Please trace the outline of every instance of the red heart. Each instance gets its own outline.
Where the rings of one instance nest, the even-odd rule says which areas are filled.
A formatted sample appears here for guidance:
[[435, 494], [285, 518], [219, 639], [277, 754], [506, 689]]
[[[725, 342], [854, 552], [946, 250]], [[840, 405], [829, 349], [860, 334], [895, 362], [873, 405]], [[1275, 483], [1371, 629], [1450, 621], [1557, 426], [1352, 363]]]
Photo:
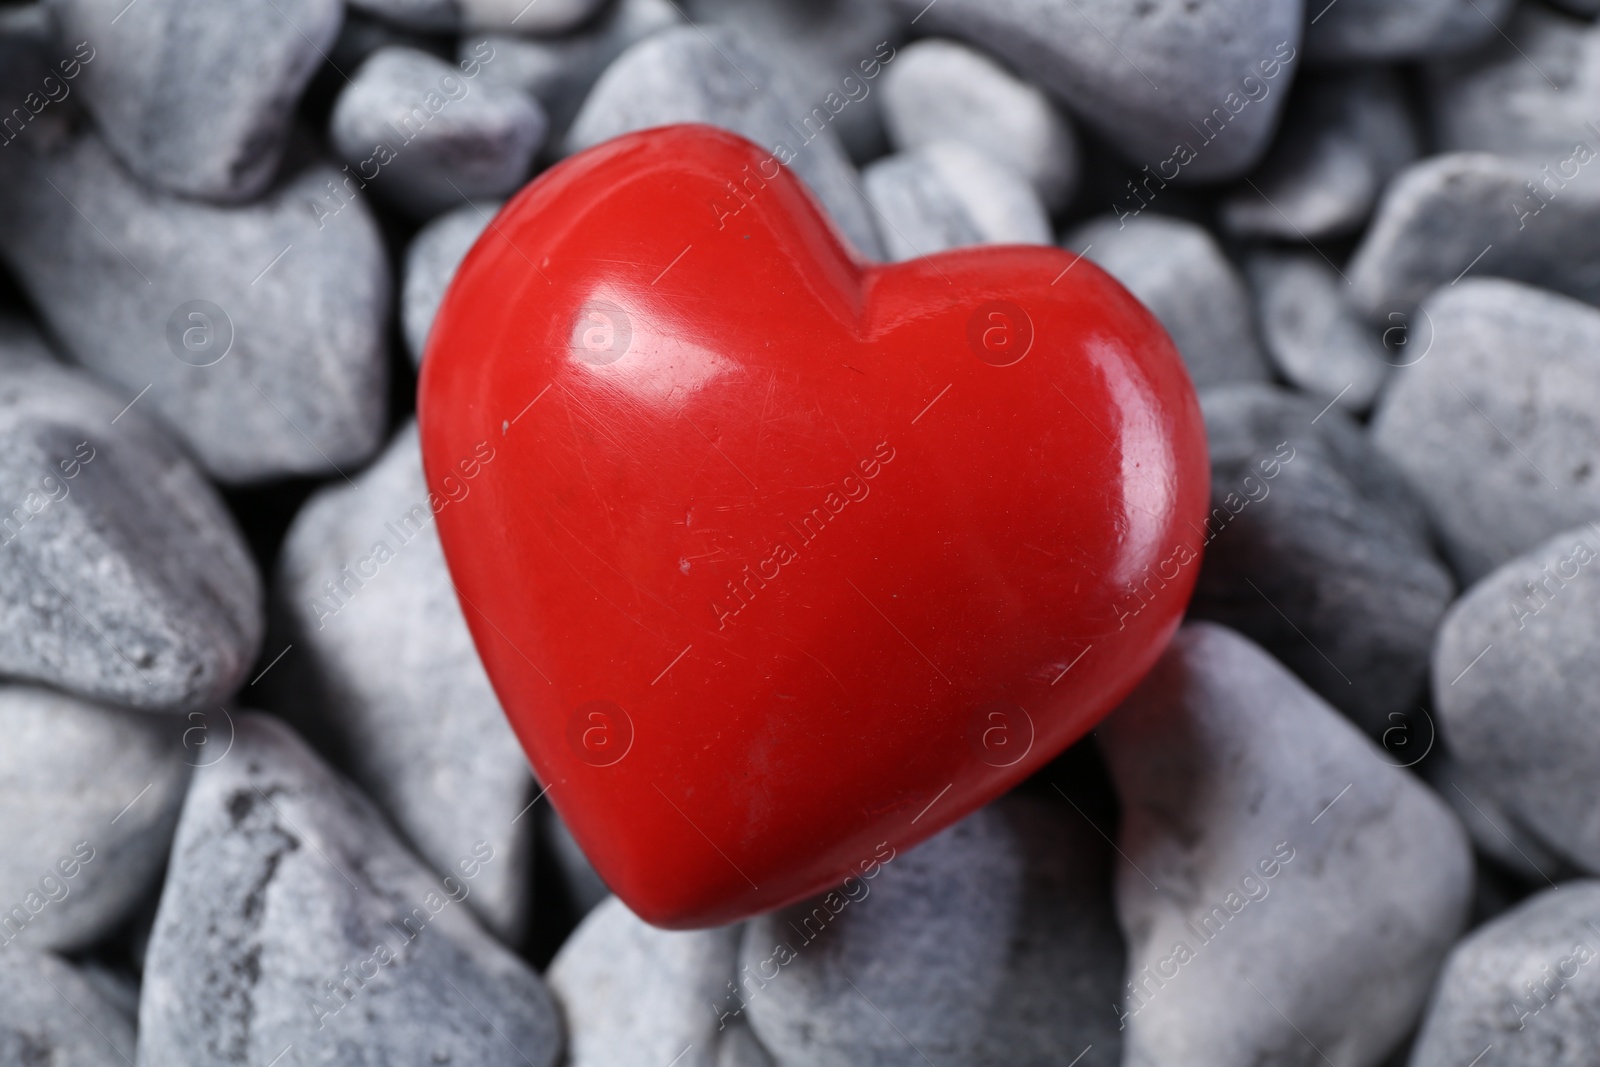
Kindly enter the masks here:
[[894, 266], [863, 264], [844, 246], [797, 179], [758, 146], [708, 126], [676, 126], [622, 137], [556, 165], [503, 209], [461, 267], [431, 333], [418, 402], [425, 461], [446, 555], [480, 653], [505, 709], [550, 797], [606, 883], [646, 921], [678, 929], [727, 923], [818, 893], [936, 832], [1015, 785], [1093, 727], [1151, 667], [1177, 625], [1195, 578], [1210, 481], [1200, 411], [1176, 350], [1152, 316], [1103, 272], [1053, 247], [970, 249]]

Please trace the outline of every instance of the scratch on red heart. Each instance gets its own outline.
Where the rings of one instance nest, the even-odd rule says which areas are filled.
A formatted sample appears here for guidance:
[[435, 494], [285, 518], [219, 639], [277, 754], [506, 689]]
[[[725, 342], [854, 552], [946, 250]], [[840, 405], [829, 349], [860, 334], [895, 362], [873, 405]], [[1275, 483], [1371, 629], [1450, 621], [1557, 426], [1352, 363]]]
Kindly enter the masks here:
[[[856, 462], [861, 476], [851, 473], [842, 478], [837, 489], [830, 489], [819, 504], [800, 517], [798, 525], [791, 519], [786, 523], [796, 536], [802, 548], [810, 544], [832, 520], [838, 517], [850, 503], [864, 501], [870, 493], [869, 481], [876, 478], [896, 456], [895, 450], [886, 440], [875, 446], [873, 456]], [[777, 539], [767, 557], [759, 560], [753, 572], [749, 564], [745, 565], [737, 581], [729, 580], [726, 584], [733, 608], [719, 598], [710, 602], [720, 630], [725, 629], [729, 621], [737, 617], [766, 585], [781, 576], [782, 568], [800, 559], [800, 553], [786, 539]]]

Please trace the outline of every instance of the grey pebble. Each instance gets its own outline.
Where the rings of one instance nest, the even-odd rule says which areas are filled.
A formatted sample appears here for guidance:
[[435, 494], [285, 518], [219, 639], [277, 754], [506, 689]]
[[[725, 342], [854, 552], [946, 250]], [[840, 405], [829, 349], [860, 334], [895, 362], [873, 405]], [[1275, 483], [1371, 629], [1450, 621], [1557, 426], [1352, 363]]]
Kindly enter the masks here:
[[0, 951], [0, 1063], [22, 1067], [116, 1067], [132, 1063], [135, 1046], [134, 1021], [96, 987], [80, 969], [54, 955], [12, 949]]
[[1559, 295], [1498, 279], [1468, 280], [1441, 290], [1423, 304], [1418, 319], [1432, 329], [1417, 363], [1396, 370], [1372, 420], [1373, 441], [1407, 476], [1428, 512], [1456, 573], [1470, 582], [1562, 530], [1600, 514], [1600, 311]]
[[1348, 287], [1331, 266], [1315, 252], [1259, 252], [1249, 257], [1245, 270], [1254, 293], [1259, 327], [1266, 351], [1279, 374], [1297, 389], [1330, 403], [1337, 398], [1341, 408], [1357, 413], [1368, 411], [1386, 381], [1390, 366], [1405, 358], [1384, 348], [1380, 331], [1369, 325], [1348, 301]]
[[1062, 241], [1063, 248], [1081, 253], [1116, 278], [1155, 315], [1177, 345], [1197, 389], [1232, 381], [1266, 380], [1269, 370], [1256, 338], [1249, 294], [1242, 278], [1207, 231], [1196, 223], [1151, 213], [1121, 220], [1107, 215], [1078, 227]]
[[866, 256], [879, 259], [881, 252], [870, 207], [859, 189], [859, 178], [839, 142], [830, 118], [826, 124], [812, 112], [788, 113], [784, 99], [769, 88], [780, 84], [781, 76], [758, 49], [728, 27], [683, 27], [662, 31], [629, 48], [610, 65], [594, 87], [574, 121], [566, 140], [569, 153], [582, 150], [627, 132], [680, 122], [701, 122], [723, 127], [772, 152], [806, 183], [844, 235]]
[[1302, 242], [1347, 234], [1365, 223], [1386, 183], [1420, 154], [1419, 138], [1399, 77], [1390, 69], [1363, 67], [1346, 72], [1320, 74], [1300, 81], [1284, 116], [1282, 133], [1249, 185], [1230, 195], [1221, 205], [1220, 219], [1225, 231], [1240, 237]]
[[403, 335], [414, 366], [420, 367], [429, 330], [457, 269], [501, 206], [501, 202], [489, 200], [464, 204], [435, 218], [418, 232], [407, 249], [404, 262], [401, 298], [401, 319]]
[[[474, 879], [464, 871], [442, 883], [399, 843], [370, 802], [327, 768], [287, 726], [266, 716], [240, 713], [230, 756], [197, 772], [182, 813], [170, 867], [146, 961], [138, 1035], [140, 1063], [180, 1066], [268, 1064], [292, 1045], [298, 1064], [362, 1067], [403, 1063], [468, 1063], [494, 1067], [553, 1067], [561, 1053], [559, 1012], [537, 974], [483, 931], [459, 898], [474, 891]], [[497, 854], [482, 864], [485, 871], [501, 860]]]
[[224, 201], [243, 201], [261, 195], [272, 182], [285, 149], [297, 101], [337, 36], [345, 11], [339, 0], [239, 0], [228, 5], [225, 17], [192, 0], [49, 0], [63, 42], [88, 44], [79, 85], [83, 102], [116, 155], [138, 177], [165, 190]]
[[1204, 561], [1191, 610], [1196, 616], [1224, 623], [1261, 644], [1375, 739], [1413, 710], [1424, 695], [1434, 633], [1456, 590], [1450, 573], [1433, 553], [1428, 519], [1401, 471], [1376, 449], [1362, 428], [1339, 409], [1262, 383], [1214, 388], [1201, 392], [1212, 465], [1212, 510], [1207, 519]]
[[1307, 5], [1309, 19], [1305, 39], [1308, 62], [1328, 65], [1420, 59], [1464, 52], [1489, 42], [1510, 17], [1517, 0], [1316, 0]]
[[750, 921], [744, 935], [736, 990], [724, 993], [723, 1010], [742, 1014], [782, 1067], [886, 1067], [931, 1062], [988, 1067], [1063, 1064], [1080, 1055], [1079, 1067], [1118, 1065], [1122, 1048], [1114, 1008], [1125, 954], [1111, 914], [1107, 847], [1084, 816], [1062, 804], [1012, 796], [977, 812], [899, 856], [885, 845], [862, 859], [862, 873], [828, 895]]
[[891, 144], [899, 151], [913, 150], [943, 139], [964, 142], [1029, 180], [1048, 209], [1058, 210], [1071, 198], [1080, 176], [1080, 152], [1070, 120], [1040, 88], [1019, 78], [984, 53], [954, 40], [925, 39], [901, 49], [894, 63], [886, 70], [881, 84], [883, 113]]
[[1443, 736], [1455, 758], [1479, 788], [1538, 840], [1591, 874], [1600, 872], [1600, 816], [1593, 803], [1593, 767], [1600, 758], [1600, 733], [1594, 725], [1600, 710], [1594, 643], [1600, 609], [1600, 528], [1591, 520], [1557, 533], [1488, 574], [1453, 605], [1439, 635], [1433, 663], [1434, 693]]
[[1528, 886], [1541, 887], [1578, 875], [1578, 869], [1530, 831], [1480, 782], [1478, 774], [1455, 758], [1440, 736], [1439, 715], [1430, 715], [1427, 728], [1418, 724], [1417, 740], [1425, 745], [1431, 741], [1436, 747], [1435, 754], [1417, 767], [1425, 779], [1454, 810], [1479, 853], [1488, 857]]
[[130, 403], [163, 420], [213, 479], [232, 484], [311, 474], [326, 476], [365, 460], [380, 443], [385, 415], [387, 383], [385, 336], [391, 293], [389, 266], [375, 222], [357, 194], [335, 197], [342, 173], [316, 165], [294, 176], [262, 201], [238, 208], [221, 207], [153, 191], [126, 173], [97, 138], [87, 135], [54, 146], [10, 147], [9, 167], [0, 167], [0, 254], [73, 360], [102, 376]]
[[898, 262], [951, 249], [984, 244], [1052, 244], [1053, 238], [1049, 219], [1031, 184], [1020, 174], [963, 141], [933, 141], [914, 150], [882, 158], [866, 168], [862, 175], [863, 189], [876, 210], [880, 236], [890, 261]]
[[1457, 59], [1436, 63], [1427, 68], [1427, 92], [1434, 144], [1439, 151], [1482, 151], [1508, 155], [1528, 155], [1555, 166], [1571, 158], [1575, 144], [1584, 142], [1593, 154], [1600, 150], [1600, 29], [1589, 22], [1531, 3], [1519, 5], [1504, 32], [1486, 48]]
[[443, 33], [478, 30], [503, 30], [534, 35], [561, 34], [578, 28], [605, 6], [606, 0], [434, 0], [350, 0], [351, 7], [410, 28]]
[[[893, 0], [904, 14], [918, 17], [918, 31], [964, 38], [1000, 58], [1056, 95], [1130, 161], [1159, 172], [1164, 161], [1179, 160], [1165, 177], [1204, 182], [1236, 177], [1251, 169], [1266, 151], [1298, 60], [1305, 7], [1295, 0], [1236, 0], [1227, 4], [1161, 0], [1132, 5], [1121, 0], [1075, 0], [1071, 4], [1035, 0]], [[1188, 146], [1190, 158], [1179, 157], [1176, 146]]]
[[74, 951], [89, 946], [129, 918], [148, 893], [157, 889], [188, 780], [188, 752], [182, 743], [183, 726], [169, 718], [104, 707], [44, 689], [0, 685], [0, 780], [6, 784], [0, 790], [0, 956], [24, 950]]
[[263, 627], [260, 579], [234, 523], [214, 489], [165, 433], [85, 374], [45, 361], [37, 341], [28, 347], [0, 343], [0, 549], [8, 560], [0, 570], [0, 674], [56, 686], [88, 699], [155, 710], [186, 710], [217, 705], [238, 687], [256, 653]]
[[641, 1064], [674, 1064], [678, 1067], [718, 1067], [718, 1046], [723, 1034], [716, 1009], [733, 977], [741, 929], [738, 925], [706, 930], [670, 931], [651, 927], [632, 913], [618, 898], [610, 897], [591, 912], [564, 944], [547, 973], [550, 986], [562, 1008], [569, 1032], [568, 1067], [636, 1067]]
[[770, 66], [783, 76], [778, 91], [797, 119], [820, 105], [832, 110], [828, 99], [850, 101], [837, 114], [833, 126], [851, 158], [865, 163], [886, 151], [880, 96], [873, 91], [874, 78], [864, 76], [861, 63], [882, 61], [885, 71], [898, 61], [897, 49], [906, 36], [909, 21], [887, 0], [684, 0], [684, 11], [692, 23], [727, 25], [764, 53]]
[[549, 143], [561, 143], [587, 94], [606, 67], [628, 47], [661, 30], [683, 24], [683, 16], [671, 0], [613, 0], [597, 21], [574, 34], [556, 38], [544, 39], [505, 34], [468, 36], [461, 41], [457, 58], [466, 61], [486, 54], [494, 57], [483, 65], [483, 81], [518, 88], [541, 102], [550, 122]]
[[547, 132], [547, 120], [538, 102], [519, 90], [469, 75], [474, 59], [454, 66], [418, 49], [390, 46], [376, 51], [360, 68], [337, 100], [330, 121], [330, 137], [335, 150], [380, 198], [414, 217], [429, 218], [472, 198], [504, 196], [523, 184]]
[[1438, 969], [1467, 916], [1474, 867], [1465, 836], [1446, 806], [1260, 648], [1224, 627], [1201, 623], [1183, 628], [1154, 670], [1097, 732], [1123, 809], [1118, 844], [1127, 861], [1115, 866], [1117, 914], [1130, 943], [1125, 1005], [1126, 1067], [1177, 1067], [1191, 1063], [1379, 1065], [1415, 1025]]
[[1600, 0], [1552, 0], [1555, 5], [1573, 13], [1589, 18], [1600, 15]]
[[1457, 284], [1458, 279], [1495, 275], [1555, 290], [1600, 304], [1600, 163], [1580, 167], [1573, 181], [1546, 174], [1544, 161], [1479, 153], [1448, 153], [1430, 157], [1401, 171], [1385, 191], [1371, 225], [1345, 270], [1355, 304], [1374, 321], [1411, 310], [1434, 289]]
[[1547, 1067], [1583, 1063], [1592, 1056], [1594, 1031], [1600, 1023], [1600, 985], [1594, 978], [1600, 966], [1600, 882], [1583, 879], [1545, 890], [1471, 933], [1451, 953], [1412, 1056], [1409, 1067], [1460, 1067], [1493, 1047], [1485, 1062], [1502, 1067]]
[[[489, 841], [497, 854], [475, 883], [468, 903], [504, 941], [517, 944], [530, 916], [533, 818], [523, 816], [534, 795], [532, 773], [479, 660], [442, 553], [414, 422], [406, 425], [374, 465], [359, 474], [356, 487], [335, 481], [312, 497], [296, 517], [284, 542], [274, 596], [289, 623], [290, 660], [278, 669], [295, 682], [285, 693], [282, 711], [336, 754], [337, 761], [387, 813], [424, 859], [440, 874], [449, 874], [477, 841]], [[496, 453], [488, 444], [475, 455], [463, 457], [458, 480], [468, 490]]]

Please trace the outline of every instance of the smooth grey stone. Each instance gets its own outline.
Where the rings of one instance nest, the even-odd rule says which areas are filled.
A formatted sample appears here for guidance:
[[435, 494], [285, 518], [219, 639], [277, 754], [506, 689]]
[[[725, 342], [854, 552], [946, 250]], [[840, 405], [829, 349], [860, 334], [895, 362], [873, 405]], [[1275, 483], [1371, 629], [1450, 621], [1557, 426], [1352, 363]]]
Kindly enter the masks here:
[[1600, 957], [1600, 881], [1580, 880], [1541, 892], [1471, 933], [1450, 954], [1410, 1062], [1410, 1067], [1461, 1067], [1477, 1056], [1497, 1067], [1545, 1067], [1583, 1063], [1592, 1057], [1593, 1035], [1600, 1022], [1600, 986], [1592, 978]]
[[1190, 611], [1238, 630], [1267, 649], [1375, 739], [1416, 706], [1425, 689], [1433, 636], [1456, 591], [1451, 575], [1433, 554], [1428, 519], [1401, 471], [1375, 448], [1363, 429], [1340, 410], [1267, 384], [1216, 387], [1200, 393], [1212, 460], [1212, 510], [1204, 525], [1204, 561]]
[[417, 49], [390, 46], [378, 50], [362, 65], [336, 102], [330, 121], [330, 139], [336, 151], [364, 180], [374, 195], [415, 217], [428, 218], [474, 197], [501, 197], [522, 185], [547, 131], [547, 121], [537, 101], [517, 89], [467, 76], [464, 70]]
[[1583, 168], [1576, 179], [1558, 187], [1559, 176], [1546, 176], [1539, 161], [1480, 153], [1448, 153], [1428, 158], [1403, 170], [1385, 191], [1372, 223], [1346, 269], [1354, 302], [1368, 316], [1380, 322], [1397, 311], [1410, 311], [1437, 287], [1454, 285], [1463, 277], [1501, 276], [1565, 293], [1595, 304], [1600, 300], [1600, 165]]
[[863, 872], [829, 894], [748, 922], [743, 939], [736, 986], [722, 997], [722, 1011], [745, 1016], [757, 1037], [783, 1067], [885, 1067], [933, 1062], [974, 1066], [1065, 1063], [1080, 1055], [1079, 1067], [1110, 1067], [1119, 1063], [1121, 1042], [1113, 1009], [1125, 954], [1111, 915], [1107, 847], [1084, 815], [1058, 804], [1012, 796], [981, 810], [901, 856], [885, 845], [859, 863]]
[[[10, 111], [0, 114], [10, 124], [0, 126], [0, 145], [8, 144], [22, 133], [34, 115], [71, 97], [74, 79], [62, 77], [68, 71], [81, 71], [81, 64], [69, 49], [62, 49], [57, 42], [50, 14], [42, 2], [0, 7], [0, 91]], [[57, 54], [66, 65], [61, 71], [56, 70]], [[46, 85], [45, 77], [53, 79]]]
[[1600, 14], [1600, 0], [1552, 0], [1555, 5], [1576, 14], [1591, 18]]
[[103, 707], [48, 690], [21, 686], [0, 687], [0, 843], [0, 956], [23, 949], [71, 951], [88, 947], [127, 919], [159, 881], [189, 777], [179, 724], [168, 718]]
[[1300, 242], [1344, 235], [1359, 228], [1368, 218], [1384, 186], [1401, 169], [1420, 155], [1419, 139], [1401, 83], [1394, 72], [1385, 68], [1358, 68], [1353, 71], [1312, 77], [1299, 83], [1284, 116], [1283, 131], [1259, 171], [1249, 179], [1255, 188], [1242, 188], [1225, 199], [1219, 212], [1223, 227], [1235, 236]]
[[300, 96], [335, 41], [345, 11], [339, 0], [239, 0], [221, 9], [200, 0], [49, 0], [63, 42], [87, 41], [94, 53], [77, 82], [84, 104], [117, 157], [139, 178], [168, 191], [226, 201], [249, 200], [263, 193], [272, 182], [287, 143], [294, 111]]
[[[479, 660], [442, 553], [424, 472], [415, 422], [404, 427], [375, 464], [360, 474], [356, 487], [337, 481], [317, 492], [300, 511], [286, 536], [278, 570], [275, 600], [287, 618], [294, 650], [285, 678], [299, 676], [283, 695], [282, 711], [335, 753], [338, 762], [386, 812], [417, 851], [440, 875], [449, 875], [477, 841], [488, 841], [497, 855], [475, 882], [467, 904], [507, 943], [517, 943], [530, 916], [533, 818], [524, 813], [534, 795], [532, 773]], [[458, 478], [470, 493], [473, 479], [496, 454], [490, 444], [462, 460]]]
[[1558, 295], [1499, 279], [1467, 280], [1434, 294], [1421, 308], [1420, 318], [1431, 330], [1430, 347], [1415, 364], [1395, 370], [1372, 420], [1373, 440], [1406, 475], [1432, 518], [1446, 554], [1459, 574], [1469, 582], [1561, 531], [1600, 513], [1600, 311]]
[[500, 201], [482, 201], [462, 205], [435, 218], [416, 234], [405, 254], [401, 300], [401, 319], [404, 338], [414, 366], [420, 367], [428, 334], [446, 291], [462, 261], [502, 205]]
[[1198, 224], [1150, 212], [1121, 220], [1107, 215], [1080, 226], [1063, 240], [1063, 248], [1081, 253], [1118, 280], [1155, 315], [1174, 341], [1197, 388], [1228, 382], [1266, 380], [1269, 375], [1266, 360], [1258, 347], [1248, 289], [1211, 235]]
[[865, 255], [877, 259], [881, 252], [870, 207], [859, 188], [859, 180], [832, 127], [811, 114], [789, 115], [782, 97], [771, 88], [783, 86], [783, 76], [771, 66], [763, 53], [731, 28], [686, 26], [662, 31], [630, 47], [607, 68], [588, 96], [568, 133], [566, 151], [576, 152], [629, 132], [673, 123], [698, 122], [719, 126], [753, 141], [805, 182], [843, 234]]
[[1466, 52], [1488, 42], [1497, 36], [1497, 28], [1507, 23], [1517, 0], [1311, 0], [1307, 8], [1305, 43], [1308, 62], [1328, 65], [1409, 60]]
[[880, 236], [890, 261], [902, 261], [951, 249], [986, 244], [1052, 244], [1053, 236], [1049, 219], [1031, 184], [1022, 175], [992, 160], [976, 148], [960, 141], [935, 141], [916, 149], [878, 160], [863, 171], [862, 185], [876, 211]]
[[217, 494], [174, 443], [121, 397], [113, 397], [87, 375], [42, 360], [37, 351], [0, 344], [9, 355], [0, 358], [0, 548], [7, 556], [0, 573], [0, 675], [52, 685], [85, 698], [153, 710], [178, 711], [215, 706], [238, 687], [257, 651], [263, 627], [260, 580], [237, 528]]
[[1267, 149], [1298, 60], [1305, 6], [1295, 0], [1249, 0], [1204, 4], [1183, 0], [1154, 0], [1133, 5], [1119, 0], [1075, 0], [1071, 4], [1034, 0], [892, 0], [901, 12], [917, 18], [917, 31], [963, 38], [996, 56], [1062, 99], [1078, 119], [1092, 128], [1129, 160], [1158, 171], [1160, 162], [1173, 159], [1176, 145], [1187, 145], [1193, 156], [1174, 170], [1184, 181], [1214, 181], [1240, 176], [1256, 164]]
[[349, 0], [352, 7], [406, 27], [437, 32], [453, 32], [477, 30], [504, 30], [537, 35], [566, 33], [580, 26], [606, 5], [605, 0], [442, 0]]
[[0, 1063], [22, 1067], [119, 1067], [131, 1063], [136, 1044], [133, 1020], [96, 988], [80, 969], [53, 955], [10, 949], [0, 952]]
[[1125, 1023], [1128, 1067], [1191, 1064], [1337, 1064], [1368, 1067], [1381, 1063], [1416, 1023], [1436, 974], [1467, 916], [1473, 881], [1473, 860], [1464, 833], [1445, 805], [1259, 647], [1226, 628], [1201, 622], [1183, 628], [1149, 677], [1097, 731], [1123, 810], [1118, 846], [1128, 861], [1115, 867], [1117, 915], [1130, 944]]
[[706, 930], [670, 931], [651, 927], [632, 913], [618, 898], [610, 897], [591, 912], [562, 946], [546, 976], [561, 1007], [568, 1027], [568, 1067], [634, 1067], [639, 1064], [675, 1063], [677, 1067], [717, 1067], [718, 1045], [722, 1035], [715, 1006], [727, 993], [726, 984], [732, 980], [741, 929], [738, 925]]
[[885, 70], [881, 84], [883, 114], [890, 141], [898, 151], [914, 150], [943, 139], [964, 142], [1029, 180], [1045, 205], [1053, 211], [1064, 206], [1075, 190], [1080, 172], [1080, 152], [1071, 122], [1040, 88], [1015, 76], [989, 56], [960, 42], [928, 38], [901, 49], [895, 61]]
[[1600, 733], [1594, 725], [1600, 706], [1593, 641], [1600, 612], [1600, 525], [1590, 519], [1546, 539], [1479, 580], [1451, 609], [1439, 634], [1433, 662], [1434, 695], [1442, 733], [1453, 755], [1481, 789], [1537, 838], [1587, 872], [1600, 872], [1600, 815], [1593, 804], [1592, 769], [1600, 754]]
[[720, 1035], [714, 1067], [776, 1067], [777, 1062], [765, 1048], [746, 1022], [731, 1023]]
[[465, 61], [488, 55], [494, 57], [483, 65], [483, 81], [518, 88], [540, 101], [550, 121], [549, 143], [561, 143], [588, 92], [607, 66], [628, 47], [661, 30], [683, 24], [684, 19], [672, 0], [614, 0], [595, 23], [574, 34], [558, 38], [542, 39], [501, 34], [465, 37], [459, 44], [458, 58]]
[[[1427, 69], [1426, 83], [1434, 144], [1439, 151], [1483, 151], [1506, 155], [1529, 154], [1569, 177], [1581, 166], [1587, 167], [1600, 153], [1600, 29], [1594, 23], [1529, 3], [1518, 6], [1502, 37], [1496, 36], [1488, 47], [1456, 60], [1437, 63]], [[1574, 147], [1581, 143], [1588, 148], [1587, 160], [1559, 167], [1574, 156]]]
[[1355, 413], [1367, 412], [1386, 381], [1390, 365], [1404, 357], [1390, 354], [1382, 343], [1380, 332], [1369, 325], [1348, 301], [1347, 286], [1318, 254], [1263, 252], [1255, 253], [1246, 263], [1246, 274], [1254, 291], [1259, 329], [1266, 350], [1280, 376], [1298, 389]]
[[344, 176], [327, 165], [308, 168], [255, 204], [229, 209], [153, 191], [128, 176], [97, 138], [85, 135], [44, 154], [11, 155], [0, 169], [0, 254], [72, 359], [112, 383], [125, 402], [162, 419], [212, 478], [232, 485], [299, 475], [327, 476], [365, 460], [381, 442], [387, 399], [386, 334], [391, 282], [384, 248], [374, 220], [357, 195], [341, 202], [332, 193]]
[[780, 92], [791, 118], [799, 122], [814, 108], [846, 102], [831, 121], [850, 157], [864, 163], [887, 151], [879, 94], [874, 92], [876, 77], [897, 62], [897, 50], [909, 30], [907, 18], [895, 10], [889, 0], [684, 0], [685, 13], [693, 23], [729, 25], [763, 53], [770, 66], [785, 76]]
[[[1474, 771], [1460, 763], [1438, 738], [1436, 755], [1418, 766], [1425, 779], [1454, 810], [1477, 850], [1528, 885], [1542, 887], [1574, 876], [1579, 872], [1569, 861], [1555, 852], [1526, 827], [1483, 787]], [[1440, 733], [1438, 716], [1430, 716], [1428, 721], [1436, 735]]]
[[489, 1067], [554, 1067], [563, 1043], [557, 1009], [537, 974], [482, 930], [469, 909], [456, 901], [475, 884], [465, 871], [442, 883], [399, 843], [371, 802], [326, 767], [286, 725], [265, 715], [239, 714], [232, 754], [196, 773], [182, 815], [144, 972], [139, 1028], [139, 1063], [180, 1066], [266, 1065], [290, 1047], [298, 1064], [368, 1067], [401, 1063], [480, 1064]]

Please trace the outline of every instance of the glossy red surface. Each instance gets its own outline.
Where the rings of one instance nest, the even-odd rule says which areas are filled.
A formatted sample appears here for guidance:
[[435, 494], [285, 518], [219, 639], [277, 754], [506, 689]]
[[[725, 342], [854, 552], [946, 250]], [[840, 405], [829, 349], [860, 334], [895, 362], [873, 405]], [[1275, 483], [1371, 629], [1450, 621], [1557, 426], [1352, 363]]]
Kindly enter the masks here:
[[1050, 247], [966, 249], [896, 266], [866, 265], [846, 249], [798, 182], [753, 144], [708, 127], [679, 126], [623, 137], [560, 164], [517, 195], [470, 253], [447, 296], [429, 342], [419, 402], [425, 461], [447, 558], [487, 672], [550, 797], [609, 886], [645, 920], [675, 928], [727, 923], [822, 891], [947, 826], [1035, 771], [1095, 725], [1151, 666], [1177, 625], [1195, 578], [1209, 484], [1199, 407], [1175, 349], [1148, 311], [1092, 264]]

